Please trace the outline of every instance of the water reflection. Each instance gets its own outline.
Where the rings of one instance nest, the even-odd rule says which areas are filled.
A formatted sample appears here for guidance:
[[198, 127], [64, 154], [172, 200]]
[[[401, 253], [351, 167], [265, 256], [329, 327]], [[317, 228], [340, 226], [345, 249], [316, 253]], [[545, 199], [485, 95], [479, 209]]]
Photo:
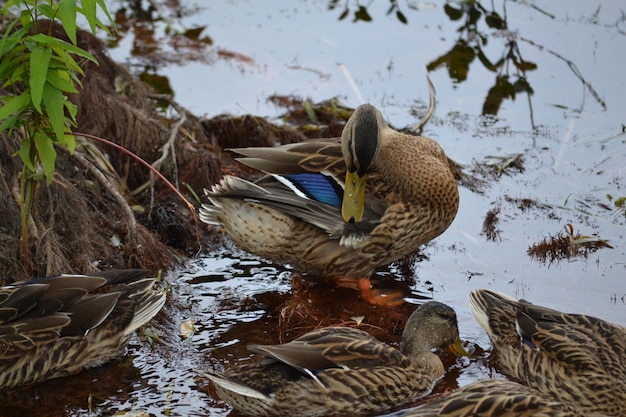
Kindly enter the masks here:
[[122, 403], [128, 400], [136, 381], [141, 380], [140, 370], [134, 366], [132, 357], [127, 356], [101, 367], [88, 370], [73, 376], [48, 381], [24, 388], [3, 391], [0, 395], [0, 416], [34, 415], [42, 417], [55, 417], [73, 415], [79, 415], [81, 410], [89, 410], [98, 414], [103, 410], [101, 402], [104, 400], [109, 402]]
[[[442, 67], [447, 67], [449, 76], [454, 82], [459, 83], [466, 81], [470, 70], [470, 65], [477, 61], [488, 71], [496, 74], [495, 82], [488, 92], [482, 107], [482, 115], [497, 115], [504, 100], [514, 100], [518, 94], [533, 95], [533, 90], [528, 81], [527, 72], [534, 71], [538, 68], [536, 63], [524, 59], [518, 43], [518, 35], [508, 30], [508, 26], [506, 18], [506, 8], [502, 15], [494, 10], [488, 10], [479, 2], [461, 2], [454, 5], [447, 3], [444, 7], [444, 11], [451, 21], [458, 21], [462, 24], [457, 29], [459, 36], [453, 47], [447, 52], [430, 62], [427, 67], [430, 72]], [[504, 41], [499, 56], [491, 60], [485, 50], [489, 40], [498, 42], [499, 38]], [[534, 123], [532, 119], [532, 106], [529, 98], [528, 102], [531, 109], [531, 122], [534, 130]], [[486, 33], [487, 29], [494, 31], [492, 36]]]
[[131, 43], [128, 54], [137, 59], [135, 73], [144, 82], [149, 85], [159, 94], [175, 95], [168, 78], [160, 74], [162, 67], [168, 64], [182, 64], [188, 62], [204, 62], [208, 64], [215, 62], [216, 56], [215, 52], [209, 47], [213, 45], [213, 39], [205, 33], [206, 26], [202, 25], [187, 28], [182, 23], [183, 18], [197, 12], [197, 6], [186, 7], [178, 2], [146, 2], [139, 0], [129, 0], [118, 3], [112, 11], [117, 30], [107, 44], [112, 48], [120, 47], [124, 39], [130, 39]]
[[[440, 53], [437, 41], [429, 36], [422, 36], [429, 44], [419, 46], [420, 54], [425, 54], [428, 71], [447, 70], [449, 79], [457, 86], [469, 82], [470, 70], [476, 74], [474, 84], [486, 75], [477, 71], [478, 67], [494, 77], [484, 93], [480, 115], [502, 117], [503, 104], [525, 97], [532, 131], [537, 129], [532, 98], [536, 96], [536, 75], [531, 83], [531, 74], [554, 71], [547, 61], [527, 58], [550, 55], [565, 64], [567, 71], [581, 82], [583, 87], [601, 107], [606, 108], [605, 100], [574, 62], [574, 57], [548, 47], [516, 27], [521, 7], [526, 7], [524, 13], [549, 20], [544, 25], [553, 25], [556, 30], [560, 23], [554, 15], [533, 4], [529, 5], [511, 1], [492, 2], [487, 6], [477, 1], [447, 2], [440, 7], [435, 3], [392, 0], [366, 3], [350, 0], [331, 0], [326, 3], [326, 12], [339, 13], [338, 20], [342, 22], [352, 22], [355, 28], [376, 23], [377, 15], [394, 16], [396, 21], [407, 27], [420, 28], [435, 14], [441, 15], [431, 20], [438, 21], [442, 14], [451, 23], [444, 33], [456, 33], [456, 39], [446, 52]], [[112, 5], [119, 32], [111, 42], [112, 47], [131, 44], [128, 53], [132, 58], [132, 64], [137, 66], [136, 73], [161, 93], [177, 94], [164, 72], [165, 67], [172, 65], [189, 65], [201, 63], [212, 66], [226, 61], [235, 72], [250, 73], [251, 82], [267, 69], [268, 62], [261, 62], [251, 54], [259, 51], [246, 49], [246, 42], [233, 49], [233, 34], [220, 36], [212, 12], [215, 6], [183, 2], [158, 2], [122, 1]], [[281, 42], [264, 37], [265, 48], [282, 48]], [[308, 9], [309, 5], [299, 2], [284, 10]], [[345, 41], [339, 34], [339, 38], [328, 37], [329, 44], [336, 45]], [[326, 70], [316, 69], [320, 73], [329, 74], [324, 84], [336, 82]], [[419, 48], [404, 46], [405, 53], [414, 53]], [[270, 14], [270, 7], [261, 7], [257, 12]], [[516, 7], [512, 18], [506, 12], [512, 5]], [[208, 19], [194, 20], [194, 15], [209, 15]], [[234, 15], [227, 17], [237, 23], [243, 17]], [[600, 25], [601, 19], [587, 19], [591, 24]], [[272, 93], [286, 93], [291, 91], [268, 91], [265, 100]], [[435, 34], [440, 30], [426, 27], [426, 31]], [[255, 13], [252, 8], [241, 7], [246, 13]], [[244, 39], [251, 33], [236, 33]], [[301, 68], [301, 65], [291, 65], [287, 68]], [[619, 32], [619, 22], [614, 25]], [[424, 19], [427, 12], [430, 16]]]
[[[350, 16], [352, 16], [352, 22], [371, 22], [373, 18], [369, 11], [367, 6], [361, 4], [357, 1], [354, 2], [337, 0], [331, 0], [328, 5], [328, 10], [338, 10], [342, 7], [338, 20], [344, 20]], [[390, 6], [386, 13], [387, 16], [394, 14], [398, 21], [404, 24], [408, 24], [408, 20], [399, 3], [397, 0], [389, 0]], [[417, 8], [416, 4], [413, 2], [406, 2], [408, 8]]]

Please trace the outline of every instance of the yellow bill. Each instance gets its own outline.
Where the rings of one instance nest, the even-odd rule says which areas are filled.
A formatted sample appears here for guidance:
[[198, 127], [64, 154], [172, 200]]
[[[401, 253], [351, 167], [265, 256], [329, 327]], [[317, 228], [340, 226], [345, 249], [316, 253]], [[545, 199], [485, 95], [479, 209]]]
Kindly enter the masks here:
[[458, 338], [457, 337], [456, 341], [449, 346], [448, 351], [452, 353], [461, 356], [473, 357], [473, 354], [468, 352], [464, 347], [460, 339]]
[[358, 222], [362, 220], [364, 209], [364, 204], [366, 188], [366, 175], [360, 178], [356, 171], [352, 173], [348, 171], [346, 175], [345, 185], [342, 206], [342, 216], [345, 222]]

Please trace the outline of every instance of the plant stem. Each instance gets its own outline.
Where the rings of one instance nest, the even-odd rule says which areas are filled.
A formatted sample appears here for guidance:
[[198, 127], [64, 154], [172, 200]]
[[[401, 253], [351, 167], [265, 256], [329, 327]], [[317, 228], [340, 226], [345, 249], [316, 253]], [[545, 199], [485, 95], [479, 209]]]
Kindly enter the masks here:
[[20, 196], [21, 200], [20, 205], [21, 224], [20, 247], [20, 259], [25, 271], [29, 271], [28, 244], [29, 237], [30, 215], [35, 183], [32, 177], [32, 174], [24, 164], [20, 178]]

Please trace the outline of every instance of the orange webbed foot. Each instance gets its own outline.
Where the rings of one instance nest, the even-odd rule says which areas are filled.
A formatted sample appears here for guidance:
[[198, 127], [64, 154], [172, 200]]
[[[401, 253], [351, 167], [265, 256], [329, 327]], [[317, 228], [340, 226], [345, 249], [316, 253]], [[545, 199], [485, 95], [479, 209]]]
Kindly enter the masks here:
[[360, 292], [361, 298], [369, 302], [370, 304], [391, 307], [399, 305], [404, 303], [403, 297], [404, 293], [400, 290], [394, 290], [372, 289], [371, 283], [368, 278], [359, 278], [357, 281], [357, 285]]

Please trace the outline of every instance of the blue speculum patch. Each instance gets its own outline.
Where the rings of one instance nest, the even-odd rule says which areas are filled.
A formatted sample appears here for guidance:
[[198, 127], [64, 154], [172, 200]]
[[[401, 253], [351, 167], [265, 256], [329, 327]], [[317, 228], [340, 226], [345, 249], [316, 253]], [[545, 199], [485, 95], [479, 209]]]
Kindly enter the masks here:
[[343, 193], [343, 188], [330, 176], [319, 173], [302, 173], [298, 174], [284, 175], [294, 186], [308, 197], [317, 201], [336, 207], [340, 207], [342, 203]]

